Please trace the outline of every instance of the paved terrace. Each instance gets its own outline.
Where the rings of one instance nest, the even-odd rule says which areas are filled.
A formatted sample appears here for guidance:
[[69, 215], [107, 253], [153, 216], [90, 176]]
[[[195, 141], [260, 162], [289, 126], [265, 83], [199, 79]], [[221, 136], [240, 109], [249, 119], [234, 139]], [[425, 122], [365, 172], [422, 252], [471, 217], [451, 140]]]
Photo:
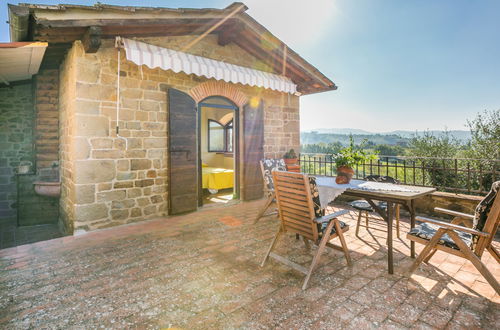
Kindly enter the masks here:
[[[369, 232], [361, 228], [361, 239], [354, 237], [355, 212], [342, 219], [352, 225], [346, 239], [355, 265], [349, 268], [340, 252], [331, 250], [324, 254], [320, 267], [313, 276], [308, 291], [300, 291], [303, 276], [271, 260], [262, 270], [258, 265], [278, 225], [277, 219], [269, 217], [254, 226], [252, 220], [262, 202], [251, 202], [220, 208], [209, 208], [192, 214], [114, 228], [77, 237], [66, 237], [0, 251], [0, 328], [88, 328], [93, 327], [120, 328], [130, 327], [147, 328], [175, 327], [184, 328], [352, 328], [485, 328], [498, 328], [500, 317], [500, 299], [468, 261], [438, 251], [429, 265], [424, 265], [409, 279], [402, 274], [411, 264], [408, 241], [395, 241], [395, 275], [387, 275], [385, 240], [384, 225], [373, 221]], [[279, 253], [293, 253], [295, 261], [306, 264], [313, 255], [291, 236], [277, 247]], [[500, 278], [500, 268], [487, 253], [483, 258], [496, 276]], [[409, 224], [403, 223], [405, 231]]]

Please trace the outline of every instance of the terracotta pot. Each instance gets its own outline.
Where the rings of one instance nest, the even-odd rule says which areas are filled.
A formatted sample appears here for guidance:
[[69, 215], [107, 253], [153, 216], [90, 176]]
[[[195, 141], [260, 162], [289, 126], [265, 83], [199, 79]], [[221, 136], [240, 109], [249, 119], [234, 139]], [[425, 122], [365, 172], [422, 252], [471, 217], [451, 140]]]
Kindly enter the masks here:
[[285, 158], [284, 161], [286, 165], [292, 165], [297, 164], [298, 160], [298, 158], [291, 158], [289, 159]]
[[342, 166], [337, 168], [337, 175], [336, 180], [335, 180], [337, 184], [348, 184], [352, 178], [354, 174], [354, 170], [351, 168], [347, 166]]

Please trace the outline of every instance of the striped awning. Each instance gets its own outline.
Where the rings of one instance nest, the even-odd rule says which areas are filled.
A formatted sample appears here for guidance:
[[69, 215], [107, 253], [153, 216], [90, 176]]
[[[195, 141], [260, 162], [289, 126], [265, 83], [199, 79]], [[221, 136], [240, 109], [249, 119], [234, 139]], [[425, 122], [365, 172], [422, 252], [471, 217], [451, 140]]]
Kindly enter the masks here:
[[125, 38], [121, 38], [122, 46], [125, 50], [127, 60], [131, 61], [138, 65], [145, 65], [151, 68], [160, 68], [166, 70], [171, 70], [177, 73], [182, 72], [228, 82], [265, 88], [288, 93], [296, 93], [296, 85], [287, 77], [244, 67], [215, 60], [149, 44]]

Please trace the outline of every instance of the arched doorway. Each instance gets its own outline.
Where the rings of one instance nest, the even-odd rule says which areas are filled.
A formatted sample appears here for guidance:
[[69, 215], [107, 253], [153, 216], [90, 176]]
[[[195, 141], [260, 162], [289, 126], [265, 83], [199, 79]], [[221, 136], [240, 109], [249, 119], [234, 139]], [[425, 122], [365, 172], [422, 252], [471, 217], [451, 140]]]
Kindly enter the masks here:
[[198, 144], [199, 172], [198, 177], [199, 190], [198, 205], [211, 204], [225, 204], [235, 199], [239, 199], [240, 193], [240, 145], [239, 141], [240, 113], [239, 108], [234, 102], [223, 96], [210, 96], [205, 98], [198, 103]]
[[261, 198], [263, 194], [263, 185], [259, 162], [263, 158], [264, 134], [264, 107], [261, 98], [256, 98], [257, 102], [248, 102], [243, 105], [238, 105], [229, 97], [222, 97], [218, 94], [207, 95], [203, 98], [196, 100], [189, 94], [169, 87], [167, 91], [168, 131], [167, 145], [168, 153], [168, 177], [167, 181], [168, 201], [168, 213], [172, 215], [195, 211], [200, 205], [202, 177], [201, 171], [202, 165], [201, 161], [200, 122], [200, 104], [217, 100], [214, 104], [209, 102], [209, 106], [229, 107], [234, 113], [232, 130], [234, 159], [234, 188], [235, 196], [244, 200], [249, 200]]

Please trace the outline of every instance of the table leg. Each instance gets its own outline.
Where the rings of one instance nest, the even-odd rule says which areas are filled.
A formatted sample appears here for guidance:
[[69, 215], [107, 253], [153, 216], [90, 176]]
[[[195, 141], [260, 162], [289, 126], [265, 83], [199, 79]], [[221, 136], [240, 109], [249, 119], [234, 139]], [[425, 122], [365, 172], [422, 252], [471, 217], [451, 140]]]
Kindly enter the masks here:
[[[411, 200], [409, 201], [410, 219], [410, 226], [412, 230], [415, 226], [415, 218], [416, 214], [415, 208], [415, 204], [413, 200]], [[411, 258], [415, 258], [415, 242], [412, 240], [411, 242], [410, 240]]]
[[388, 270], [389, 274], [394, 274], [393, 258], [393, 203], [391, 202], [387, 202], [387, 219], [388, 231], [387, 235], [388, 255]]

